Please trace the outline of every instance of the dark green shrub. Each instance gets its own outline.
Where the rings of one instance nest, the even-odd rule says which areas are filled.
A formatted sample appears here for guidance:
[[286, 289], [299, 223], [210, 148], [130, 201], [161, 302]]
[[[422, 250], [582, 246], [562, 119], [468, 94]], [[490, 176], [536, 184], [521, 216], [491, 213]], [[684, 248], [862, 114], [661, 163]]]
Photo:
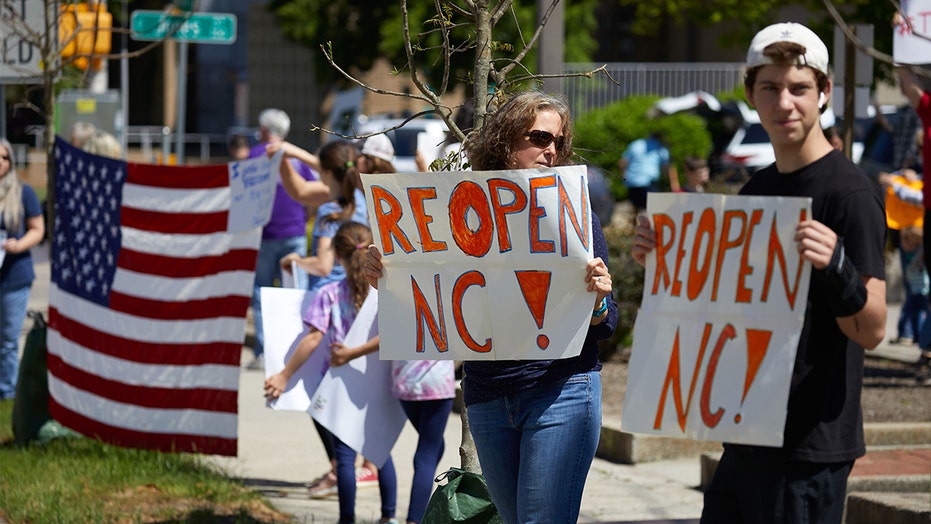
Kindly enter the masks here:
[[[629, 143], [658, 131], [663, 135], [674, 164], [681, 174], [683, 160], [691, 154], [705, 158], [710, 154], [712, 145], [711, 136], [706, 127], [705, 120], [693, 114], [681, 113], [652, 119], [647, 117], [647, 112], [660, 97], [653, 95], [635, 95], [578, 117], [575, 126], [574, 149], [580, 156], [582, 162], [600, 167], [608, 173], [618, 174], [618, 161]], [[620, 176], [609, 177], [613, 192], [618, 200], [624, 200], [628, 194]], [[662, 180], [663, 184], [668, 188], [668, 181]]]

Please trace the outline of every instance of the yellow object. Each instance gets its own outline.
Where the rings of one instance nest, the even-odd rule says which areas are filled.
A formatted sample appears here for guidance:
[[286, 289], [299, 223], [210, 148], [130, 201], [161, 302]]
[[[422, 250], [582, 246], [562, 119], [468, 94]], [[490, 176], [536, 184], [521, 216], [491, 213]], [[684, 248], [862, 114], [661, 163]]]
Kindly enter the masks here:
[[[905, 227], [912, 225], [919, 227], [923, 226], [924, 207], [920, 207], [905, 202], [895, 196], [893, 187], [890, 186], [886, 188], [885, 202], [887, 221], [887, 226], [891, 229], [896, 230], [900, 230]], [[921, 180], [910, 181], [903, 177], [894, 177], [893, 183], [904, 185], [913, 189], [922, 190], [923, 184]]]
[[99, 70], [102, 63], [98, 55], [105, 55], [110, 52], [112, 35], [111, 31], [112, 23], [112, 16], [106, 9], [105, 3], [89, 3], [67, 4], [61, 6], [61, 15], [59, 23], [59, 41], [62, 46], [61, 54], [62, 58], [76, 57], [73, 64], [81, 69], [86, 69], [92, 62], [94, 69]]

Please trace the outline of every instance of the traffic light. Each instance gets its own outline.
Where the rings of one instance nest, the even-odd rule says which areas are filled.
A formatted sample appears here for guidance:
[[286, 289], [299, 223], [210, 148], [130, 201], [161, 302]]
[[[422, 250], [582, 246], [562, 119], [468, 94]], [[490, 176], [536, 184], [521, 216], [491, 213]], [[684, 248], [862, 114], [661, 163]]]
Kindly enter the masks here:
[[72, 4], [65, 4], [61, 6], [61, 14], [59, 22], [59, 41], [62, 46], [61, 58], [77, 57], [72, 64], [85, 71], [91, 64], [95, 71], [101, 68], [102, 60], [94, 56], [109, 54], [111, 47], [111, 39], [112, 15], [108, 12], [105, 4], [96, 2], [83, 2]]

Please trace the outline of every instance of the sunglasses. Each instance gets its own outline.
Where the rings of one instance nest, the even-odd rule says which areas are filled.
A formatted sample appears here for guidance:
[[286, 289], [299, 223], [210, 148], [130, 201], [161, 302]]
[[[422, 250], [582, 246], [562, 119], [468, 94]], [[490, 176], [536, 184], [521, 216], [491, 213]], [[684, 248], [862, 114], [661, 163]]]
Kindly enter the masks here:
[[555, 146], [557, 151], [562, 151], [565, 141], [565, 136], [556, 137], [552, 134], [546, 131], [540, 130], [533, 130], [525, 133], [531, 143], [535, 146], [544, 149], [546, 148], [555, 141]]

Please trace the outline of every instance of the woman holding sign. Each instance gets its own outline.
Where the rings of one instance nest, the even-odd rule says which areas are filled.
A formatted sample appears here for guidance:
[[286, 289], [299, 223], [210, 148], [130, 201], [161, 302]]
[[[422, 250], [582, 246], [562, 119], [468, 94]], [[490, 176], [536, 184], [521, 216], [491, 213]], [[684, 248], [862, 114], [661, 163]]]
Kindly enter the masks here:
[[[594, 259], [588, 263], [578, 285], [593, 293], [593, 309], [586, 339], [578, 356], [559, 360], [507, 361], [470, 361], [465, 363], [464, 396], [470, 429], [476, 445], [481, 467], [494, 503], [505, 522], [575, 522], [578, 517], [584, 483], [598, 444], [601, 424], [601, 381], [597, 342], [611, 337], [617, 321], [617, 308], [612, 296], [611, 277], [607, 267], [608, 251], [598, 218], [591, 213]], [[547, 168], [569, 164], [572, 153], [572, 117], [564, 100], [537, 92], [526, 92], [513, 97], [487, 118], [484, 128], [471, 132], [463, 145], [474, 171]], [[382, 274], [381, 254], [374, 246], [369, 249], [366, 267], [367, 278], [374, 287]]]

